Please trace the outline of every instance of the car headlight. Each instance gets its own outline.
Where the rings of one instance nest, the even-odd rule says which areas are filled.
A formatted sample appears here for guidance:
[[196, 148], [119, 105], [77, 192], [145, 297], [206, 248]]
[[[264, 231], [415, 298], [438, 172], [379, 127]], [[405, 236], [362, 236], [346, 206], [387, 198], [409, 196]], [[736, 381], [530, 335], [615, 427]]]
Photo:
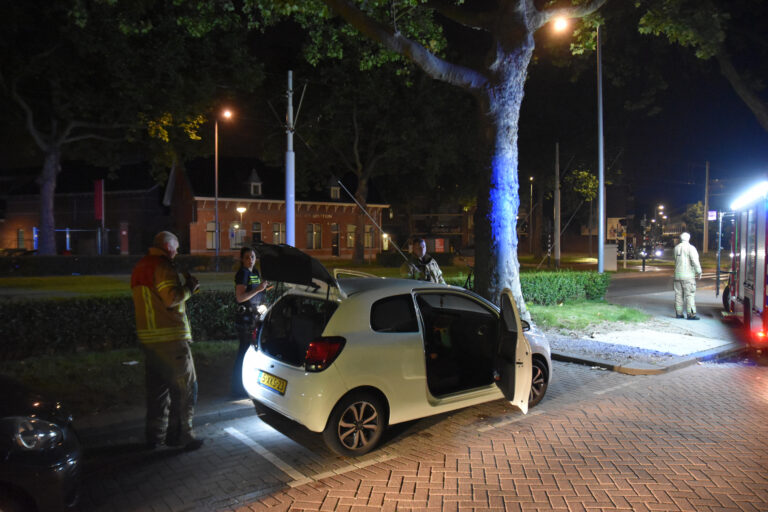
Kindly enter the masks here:
[[655, 253], [655, 254], [657, 257], [661, 257], [663, 255], [663, 251], [661, 250], [657, 250]]
[[44, 450], [53, 448], [63, 441], [63, 432], [57, 425], [47, 421], [36, 418], [22, 417], [10, 417], [2, 420], [10, 430], [14, 444], [23, 450]]

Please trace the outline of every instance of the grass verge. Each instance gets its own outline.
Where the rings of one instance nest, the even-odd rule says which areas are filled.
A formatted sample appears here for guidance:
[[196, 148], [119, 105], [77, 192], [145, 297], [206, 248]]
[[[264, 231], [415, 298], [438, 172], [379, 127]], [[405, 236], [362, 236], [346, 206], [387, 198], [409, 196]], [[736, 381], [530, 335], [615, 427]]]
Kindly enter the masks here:
[[616, 322], [637, 323], [649, 320], [651, 316], [636, 309], [610, 304], [601, 300], [599, 301], [581, 301], [549, 306], [532, 304], [528, 305], [533, 320], [541, 329], [554, 329], [574, 331], [584, 331], [602, 324]]
[[[19, 361], [0, 361], [0, 373], [23, 383], [32, 389], [50, 398], [62, 401], [78, 416], [134, 406], [144, 406], [144, 357], [142, 351], [138, 348], [54, 356], [35, 357]], [[230, 376], [238, 345], [236, 341], [198, 342], [191, 344], [198, 378], [200, 396], [228, 396], [230, 389]]]

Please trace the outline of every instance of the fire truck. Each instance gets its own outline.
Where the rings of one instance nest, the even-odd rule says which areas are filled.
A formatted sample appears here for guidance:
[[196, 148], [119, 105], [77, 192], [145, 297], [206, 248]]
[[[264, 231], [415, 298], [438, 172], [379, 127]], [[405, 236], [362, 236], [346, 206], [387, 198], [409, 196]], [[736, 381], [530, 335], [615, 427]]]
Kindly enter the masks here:
[[750, 347], [761, 351], [768, 348], [768, 301], [766, 295], [766, 242], [768, 230], [768, 181], [763, 181], [753, 186], [733, 201], [731, 208], [732, 212], [727, 214], [720, 213], [720, 233], [722, 233], [722, 223], [724, 218], [734, 223], [731, 238], [731, 267], [722, 298], [726, 316], [741, 319]]

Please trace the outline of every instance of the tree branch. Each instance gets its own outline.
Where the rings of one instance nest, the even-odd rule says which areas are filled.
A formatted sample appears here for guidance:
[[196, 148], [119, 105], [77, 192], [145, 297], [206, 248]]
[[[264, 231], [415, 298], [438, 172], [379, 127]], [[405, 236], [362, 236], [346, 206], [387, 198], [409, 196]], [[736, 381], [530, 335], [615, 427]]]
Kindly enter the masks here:
[[530, 18], [530, 24], [529, 28], [534, 31], [538, 29], [556, 17], [575, 18], [581, 18], [593, 13], [605, 4], [609, 0], [592, 0], [585, 4], [576, 6], [548, 9], [539, 12]]
[[110, 142], [118, 142], [124, 139], [117, 137], [108, 137], [100, 135], [94, 134], [82, 134], [84, 135], [75, 136], [68, 138], [59, 140], [61, 144], [67, 144], [78, 141], [83, 140], [89, 139], [93, 139]]
[[722, 73], [729, 82], [737, 94], [746, 104], [755, 116], [764, 130], [768, 131], [768, 106], [744, 80], [734, 66], [730, 58], [725, 52], [721, 50], [715, 56]]
[[424, 5], [437, 11], [442, 15], [449, 19], [466, 27], [481, 30], [490, 30], [494, 20], [494, 14], [487, 12], [469, 12], [466, 8], [466, 3], [464, 8], [460, 7], [454, 3], [446, 2], [442, 0], [430, 0]]
[[11, 94], [13, 98], [21, 107], [25, 114], [25, 123], [28, 131], [35, 141], [39, 148], [45, 152], [47, 151], [49, 144], [46, 143], [41, 134], [35, 126], [34, 119], [34, 115], [30, 107], [17, 91], [17, 80], [14, 80], [11, 85]]
[[478, 71], [451, 63], [437, 57], [421, 45], [403, 36], [399, 32], [395, 33], [387, 27], [367, 15], [345, 0], [321, 0], [328, 6], [364, 35], [371, 39], [404, 56], [416, 64], [426, 73], [433, 78], [467, 89], [478, 89], [484, 87], [488, 81], [487, 77]]

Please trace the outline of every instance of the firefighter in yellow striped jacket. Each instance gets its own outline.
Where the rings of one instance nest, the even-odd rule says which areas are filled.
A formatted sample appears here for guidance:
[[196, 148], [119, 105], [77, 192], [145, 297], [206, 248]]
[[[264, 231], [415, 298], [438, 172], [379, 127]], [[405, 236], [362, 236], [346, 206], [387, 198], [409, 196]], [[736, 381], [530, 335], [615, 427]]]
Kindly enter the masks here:
[[197, 280], [188, 273], [183, 284], [173, 262], [179, 247], [178, 238], [170, 232], [164, 231], [157, 234], [147, 255], [140, 260], [132, 271], [131, 285], [135, 311], [137, 334], [146, 358], [146, 396], [147, 410], [145, 430], [147, 447], [153, 449], [165, 445], [196, 449], [202, 445], [202, 439], [195, 439], [192, 425], [197, 396], [197, 381], [193, 358], [189, 345], [192, 341], [191, 331], [184, 304], [199, 287]]

